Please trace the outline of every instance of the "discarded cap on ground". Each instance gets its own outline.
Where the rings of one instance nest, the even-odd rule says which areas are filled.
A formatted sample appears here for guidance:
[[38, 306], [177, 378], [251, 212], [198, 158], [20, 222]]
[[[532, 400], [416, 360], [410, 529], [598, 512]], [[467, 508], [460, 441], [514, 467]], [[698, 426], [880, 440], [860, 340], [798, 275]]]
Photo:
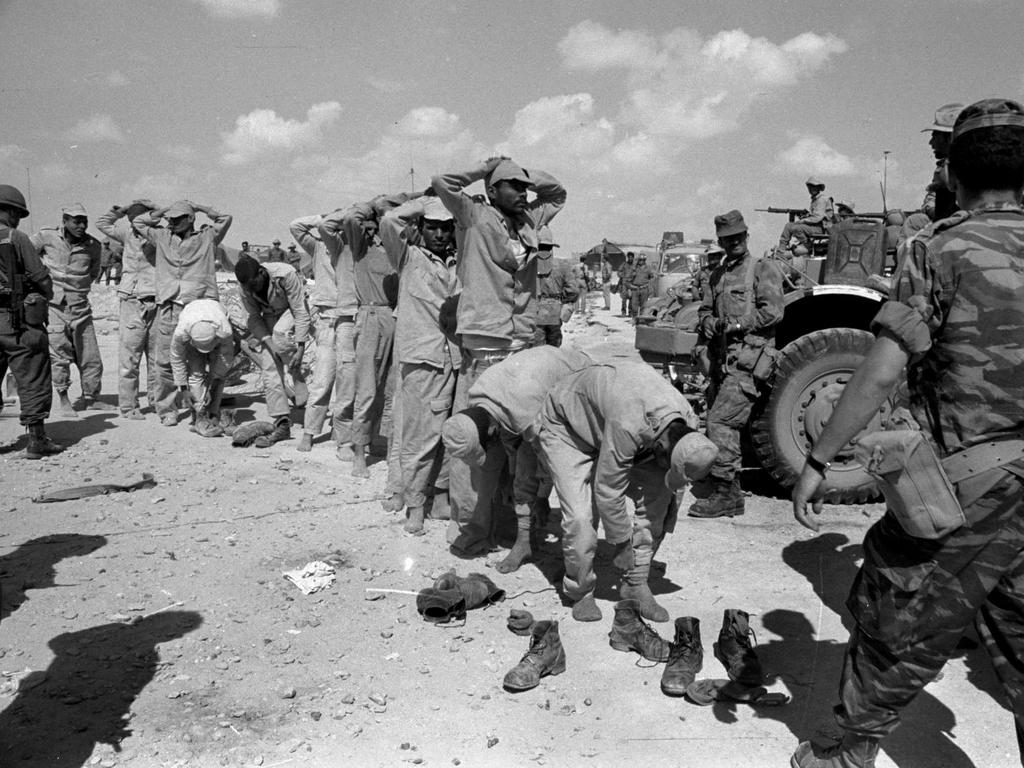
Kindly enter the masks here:
[[980, 100], [964, 108], [957, 117], [953, 128], [951, 141], [954, 142], [966, 133], [981, 129], [1006, 126], [1024, 127], [1024, 107], [1018, 102], [1012, 100], [997, 98]]
[[720, 238], [747, 232], [747, 227], [740, 211], [734, 209], [723, 214], [716, 216], [714, 220], [716, 231], [716, 236]]
[[537, 231], [538, 245], [547, 245], [553, 248], [559, 246], [554, 240], [552, 232], [548, 226], [544, 225]]
[[209, 320], [200, 320], [193, 324], [189, 333], [193, 345], [200, 353], [209, 353], [213, 349], [217, 342], [217, 325]]
[[83, 204], [79, 202], [75, 202], [62, 207], [62, 215], [68, 217], [87, 217], [88, 215], [86, 210]]
[[710, 470], [718, 454], [718, 449], [712, 441], [702, 434], [695, 432], [690, 432], [683, 436], [674, 446], [671, 457], [671, 466], [665, 477], [666, 486], [673, 491], [678, 491], [691, 482], [705, 477]]
[[818, 177], [811, 175], [813, 176], [809, 176], [805, 182], [805, 185], [812, 186], [826, 186]]
[[168, 208], [164, 214], [164, 217], [168, 219], [181, 217], [182, 216], [194, 216], [195, 212], [193, 206], [187, 201], [181, 200], [175, 202]]
[[935, 112], [933, 125], [920, 131], [922, 132], [936, 132], [951, 133], [957, 117], [964, 107], [963, 103], [949, 103], [941, 106]]
[[434, 197], [426, 198], [423, 207], [423, 218], [428, 220], [441, 222], [450, 221], [454, 218], [452, 214], [438, 198]]
[[478, 425], [467, 411], [462, 411], [447, 419], [442, 428], [442, 440], [449, 454], [458, 458], [472, 465], [482, 465], [486, 454], [480, 441], [480, 430]]
[[488, 186], [493, 186], [502, 181], [517, 181], [524, 182], [533, 187], [533, 183], [527, 171], [511, 160], [505, 159], [500, 162], [491, 172], [488, 176], [486, 182]]

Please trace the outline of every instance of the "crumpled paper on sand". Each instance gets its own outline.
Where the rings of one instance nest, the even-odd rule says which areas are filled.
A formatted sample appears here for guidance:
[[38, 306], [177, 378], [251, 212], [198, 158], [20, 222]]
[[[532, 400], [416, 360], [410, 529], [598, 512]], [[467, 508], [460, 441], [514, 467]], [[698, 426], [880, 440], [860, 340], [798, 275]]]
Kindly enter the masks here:
[[327, 563], [319, 560], [315, 560], [308, 563], [300, 569], [289, 571], [283, 571], [282, 575], [297, 586], [306, 596], [324, 589], [332, 585], [336, 578], [334, 567]]

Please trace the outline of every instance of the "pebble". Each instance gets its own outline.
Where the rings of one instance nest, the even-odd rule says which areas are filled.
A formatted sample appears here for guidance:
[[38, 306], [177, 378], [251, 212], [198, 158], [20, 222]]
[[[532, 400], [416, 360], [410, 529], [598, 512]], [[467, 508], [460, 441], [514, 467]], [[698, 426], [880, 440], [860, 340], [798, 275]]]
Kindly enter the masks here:
[[487, 739], [487, 748], [491, 748], [499, 743], [499, 738], [492, 736]]
[[350, 705], [355, 703], [355, 696], [350, 693], [344, 696], [341, 700], [343, 704]]
[[385, 706], [387, 703], [387, 695], [379, 692], [373, 692], [368, 697], [370, 701], [380, 706]]
[[296, 697], [297, 693], [295, 687], [286, 687], [280, 691], [280, 698], [285, 699], [292, 699]]

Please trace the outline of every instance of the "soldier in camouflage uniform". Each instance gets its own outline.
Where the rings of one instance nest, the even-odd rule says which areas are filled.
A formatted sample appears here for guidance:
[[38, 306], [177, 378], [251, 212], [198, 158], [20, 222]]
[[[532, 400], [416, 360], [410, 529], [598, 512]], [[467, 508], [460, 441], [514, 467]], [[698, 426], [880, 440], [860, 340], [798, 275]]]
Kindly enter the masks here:
[[631, 295], [632, 293], [632, 281], [636, 271], [633, 252], [627, 252], [625, 260], [619, 269], [619, 288], [621, 303], [621, 316], [626, 317], [628, 312], [631, 317], [633, 312]]
[[[799, 523], [817, 531], [821, 502], [813, 502], [831, 459], [869, 422], [895, 386], [908, 363], [912, 410], [943, 458], [987, 440], [1021, 437], [1024, 427], [1024, 220], [1020, 201], [1024, 185], [1024, 107], [1013, 101], [988, 99], [965, 108], [955, 120], [949, 158], [950, 180], [962, 211], [931, 226], [904, 246], [892, 294], [872, 323], [879, 338], [846, 387], [834, 413], [808, 458], [792, 498]], [[847, 603], [855, 622], [842, 675], [836, 719], [846, 733], [841, 743], [823, 751], [805, 741], [790, 761], [795, 768], [854, 768], [873, 765], [879, 741], [898, 726], [900, 711], [937, 676], [973, 619], [998, 672], [1016, 720], [1018, 740], [1024, 753], [1024, 507], [1024, 460], [1001, 465], [993, 458], [981, 474], [957, 485], [967, 524], [937, 539], [911, 538], [890, 511], [867, 532], [864, 561]]]
[[689, 510], [688, 516], [702, 518], [741, 515], [744, 510], [744, 500], [736, 474], [740, 467], [740, 431], [747, 423], [761, 383], [755, 380], [754, 372], [771, 360], [774, 353], [775, 326], [783, 316], [782, 275], [775, 261], [757, 259], [747, 248], [747, 228], [740, 212], [733, 210], [714, 218], [718, 242], [725, 252], [720, 265], [711, 272], [698, 315], [698, 329], [714, 354], [711, 360], [709, 393], [715, 395], [708, 402], [707, 434], [720, 451], [709, 476], [714, 486], [710, 497], [697, 500]]

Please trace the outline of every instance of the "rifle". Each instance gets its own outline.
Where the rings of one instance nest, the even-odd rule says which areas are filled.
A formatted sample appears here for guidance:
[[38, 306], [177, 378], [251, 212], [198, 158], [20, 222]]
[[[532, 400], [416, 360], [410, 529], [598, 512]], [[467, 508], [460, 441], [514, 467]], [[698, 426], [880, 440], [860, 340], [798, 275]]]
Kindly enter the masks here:
[[18, 258], [12, 241], [9, 236], [4, 240], [0, 242], [0, 267], [5, 275], [8, 286], [10, 320], [13, 332], [17, 334], [23, 330], [24, 316], [24, 287], [22, 274], [18, 267]]
[[770, 207], [766, 208], [759, 208], [754, 210], [761, 212], [766, 212], [778, 214], [787, 214], [790, 222], [794, 221], [808, 214], [808, 210], [804, 208]]

